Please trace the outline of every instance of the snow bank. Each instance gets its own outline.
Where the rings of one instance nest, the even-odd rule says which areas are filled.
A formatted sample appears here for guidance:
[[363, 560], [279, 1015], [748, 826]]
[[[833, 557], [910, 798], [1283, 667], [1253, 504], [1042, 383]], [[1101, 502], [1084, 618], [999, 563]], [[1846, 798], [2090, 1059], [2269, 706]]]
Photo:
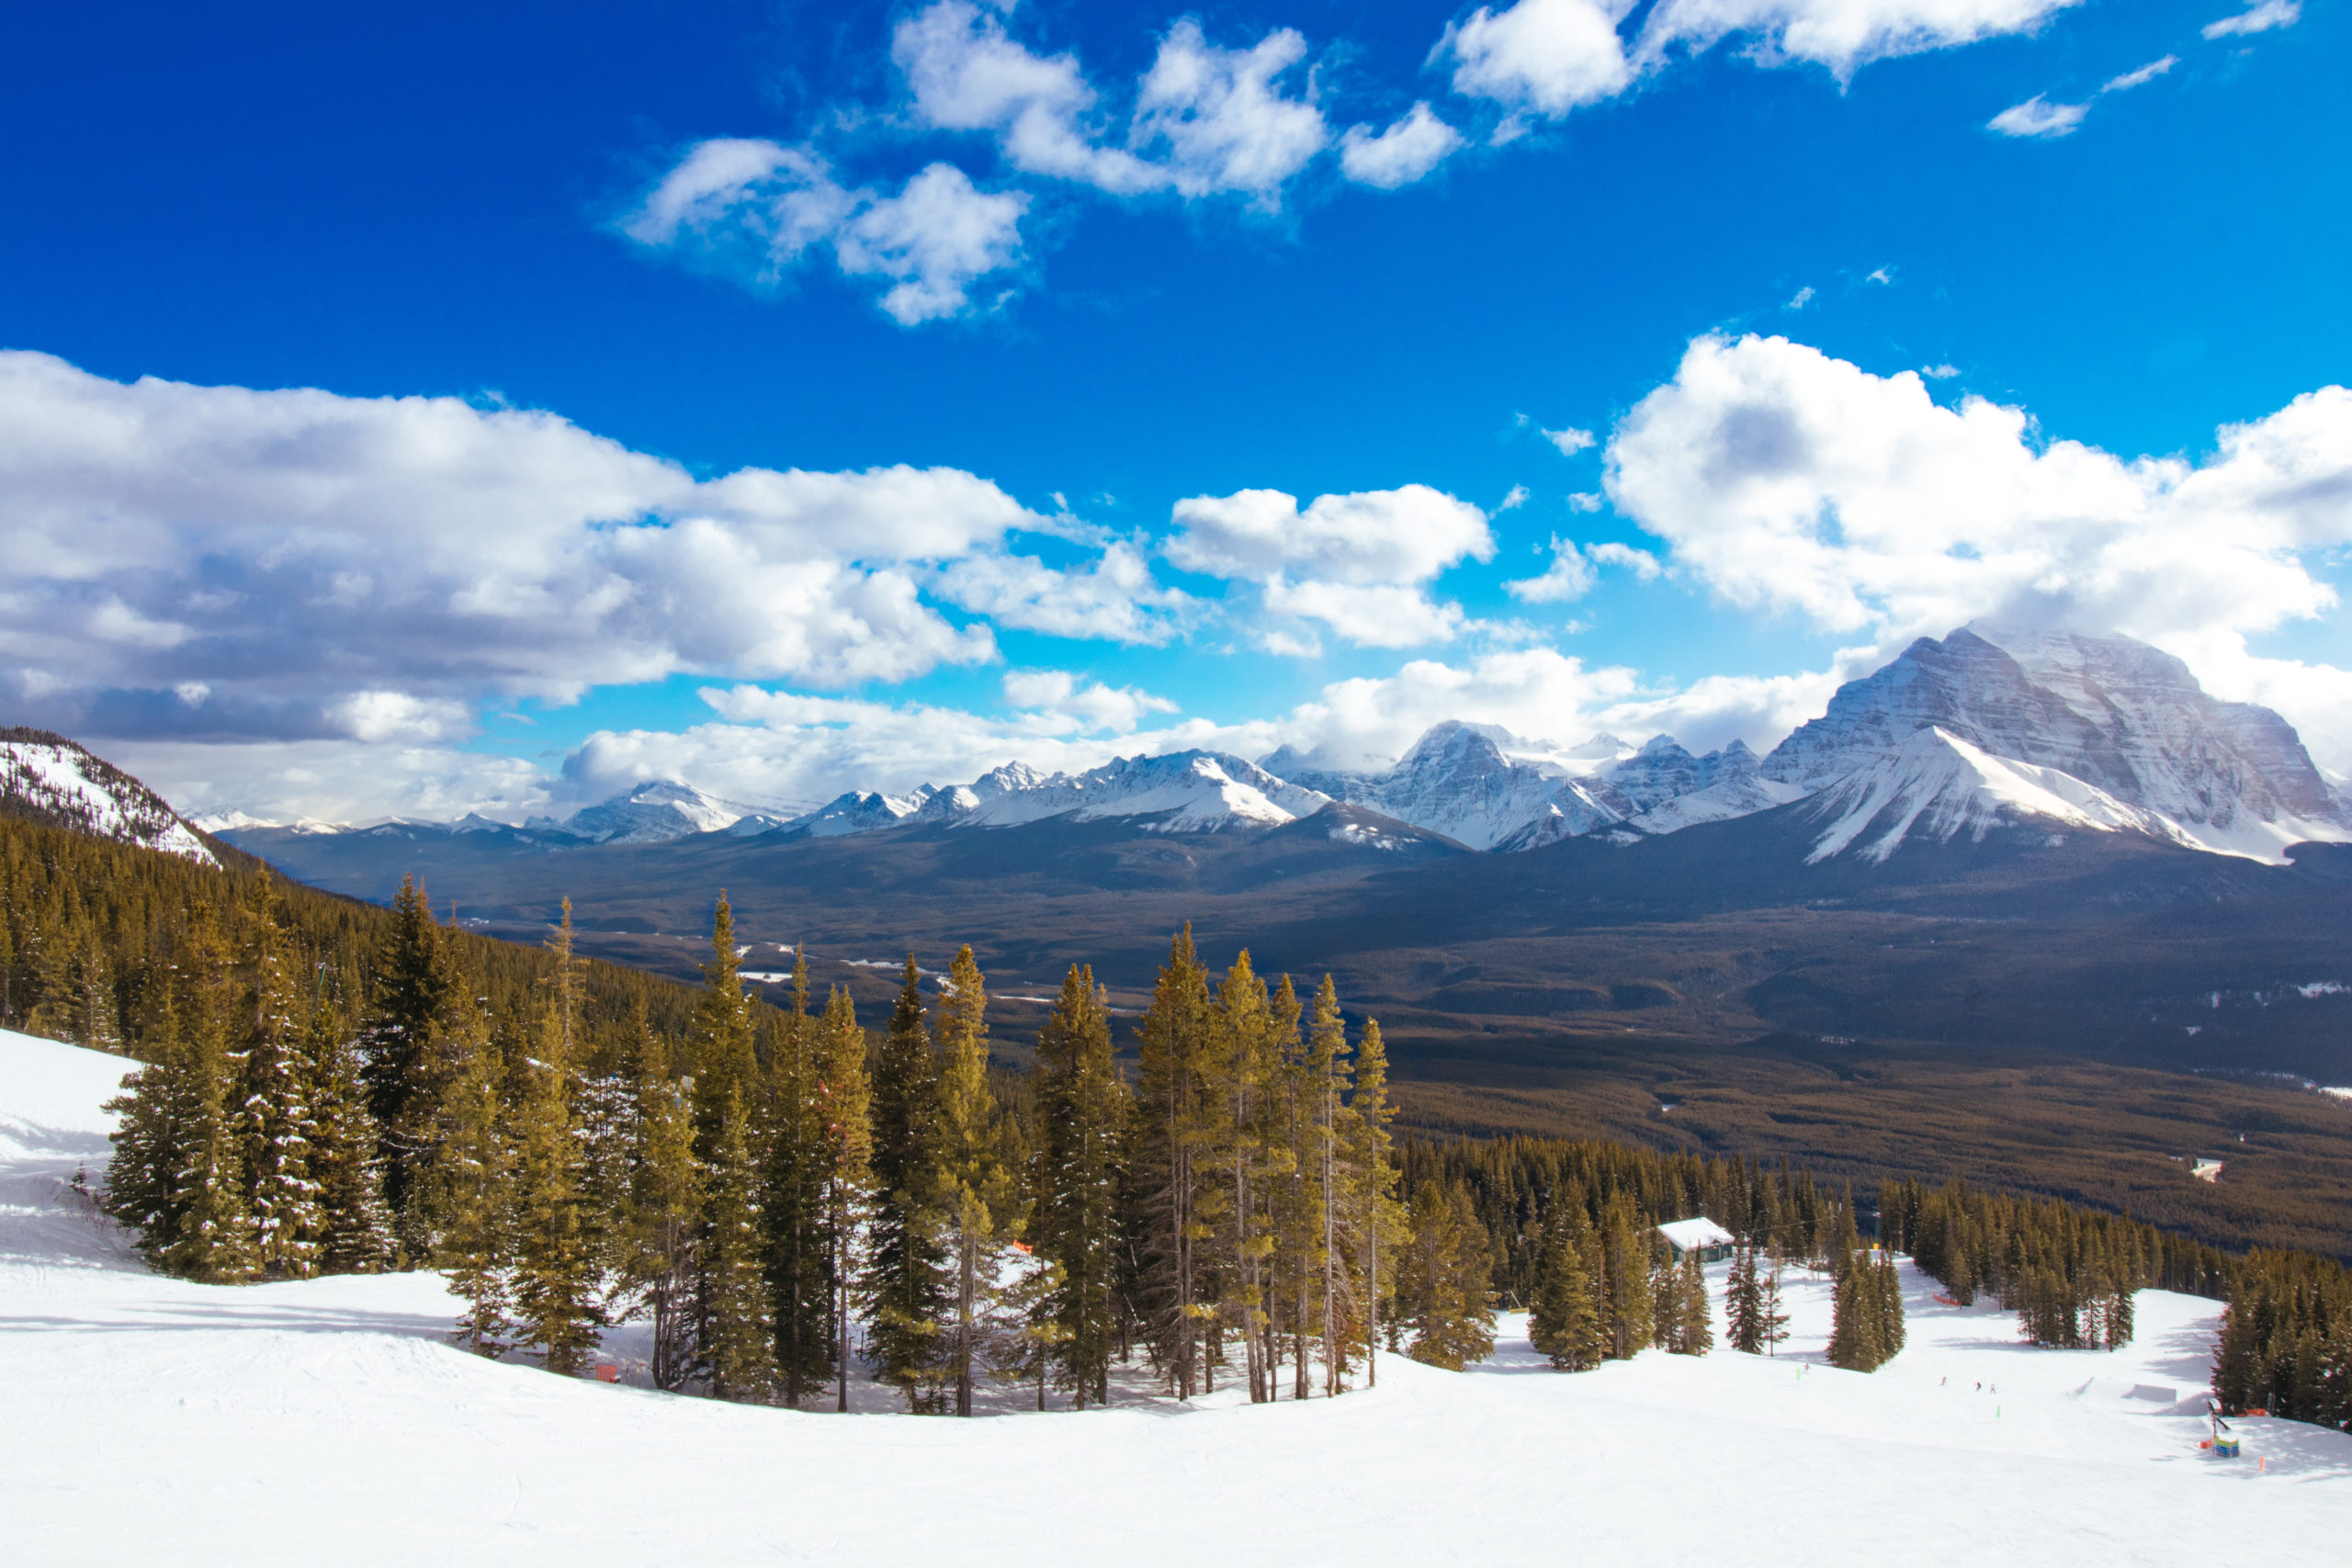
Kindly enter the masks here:
[[[1873, 1377], [1826, 1366], [1826, 1285], [1800, 1275], [1789, 1286], [1796, 1337], [1779, 1358], [1645, 1356], [1573, 1377], [1544, 1367], [1511, 1317], [1491, 1361], [1459, 1376], [1383, 1357], [1378, 1391], [1250, 1409], [1226, 1389], [1189, 1410], [1139, 1396], [1106, 1411], [965, 1421], [752, 1409], [568, 1379], [466, 1356], [441, 1340], [456, 1304], [431, 1274], [212, 1289], [154, 1278], [119, 1256], [102, 1266], [57, 1238], [97, 1233], [61, 1193], [124, 1063], [47, 1043], [0, 1035], [0, 1102], [9, 1181], [45, 1171], [47, 1192], [10, 1186], [0, 1267], [0, 1506], [10, 1564], [1166, 1564], [1691, 1563], [2047, 1565], [2333, 1562], [2352, 1506], [2352, 1438], [2286, 1422], [2245, 1421], [2247, 1459], [2210, 1461], [2195, 1449], [2215, 1303], [2143, 1292], [2139, 1344], [2116, 1354], [2027, 1350], [2004, 1314], [1937, 1304], [1932, 1285], [1906, 1269], [1911, 1347]], [[2173, 1405], [2133, 1395], [2143, 1386], [2180, 1392]]]

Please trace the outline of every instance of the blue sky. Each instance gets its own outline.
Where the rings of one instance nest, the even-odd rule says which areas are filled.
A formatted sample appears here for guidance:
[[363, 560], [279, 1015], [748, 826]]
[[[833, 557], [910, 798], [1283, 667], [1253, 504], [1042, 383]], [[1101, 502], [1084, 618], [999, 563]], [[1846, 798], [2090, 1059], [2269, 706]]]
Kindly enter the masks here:
[[195, 808], [338, 816], [558, 807], [651, 773], [765, 801], [1198, 743], [1368, 761], [1447, 716], [1571, 741], [1600, 728], [1766, 744], [1904, 641], [1984, 615], [2118, 627], [2172, 647], [2217, 690], [2280, 706], [2330, 765], [2352, 769], [2352, 659], [2335, 597], [2352, 520], [2351, 281], [2352, 33], [2342, 1], [2063, 6], [2045, 0], [1523, 0], [1516, 8], [948, 4], [408, 7], [396, 15], [89, 6], [8, 20], [0, 95], [0, 448], [15, 626], [0, 661], [18, 717], [83, 734]]

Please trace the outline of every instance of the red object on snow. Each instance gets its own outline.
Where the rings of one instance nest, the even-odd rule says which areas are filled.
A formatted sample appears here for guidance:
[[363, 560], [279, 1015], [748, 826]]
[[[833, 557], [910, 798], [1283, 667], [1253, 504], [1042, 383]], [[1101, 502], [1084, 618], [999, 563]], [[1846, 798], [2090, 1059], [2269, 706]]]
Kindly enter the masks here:
[[596, 1381], [614, 1384], [618, 1382], [619, 1369], [616, 1363], [598, 1363], [594, 1371]]

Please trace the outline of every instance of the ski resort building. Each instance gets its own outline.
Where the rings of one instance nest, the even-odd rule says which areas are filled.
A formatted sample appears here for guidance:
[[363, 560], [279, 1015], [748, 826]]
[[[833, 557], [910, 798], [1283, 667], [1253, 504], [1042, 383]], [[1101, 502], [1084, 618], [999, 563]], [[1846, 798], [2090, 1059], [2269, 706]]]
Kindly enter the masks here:
[[1736, 1242], [1734, 1235], [1705, 1217], [1694, 1217], [1661, 1224], [1656, 1227], [1657, 1234], [1665, 1239], [1678, 1262], [1690, 1252], [1696, 1251], [1702, 1262], [1715, 1262], [1729, 1257]]

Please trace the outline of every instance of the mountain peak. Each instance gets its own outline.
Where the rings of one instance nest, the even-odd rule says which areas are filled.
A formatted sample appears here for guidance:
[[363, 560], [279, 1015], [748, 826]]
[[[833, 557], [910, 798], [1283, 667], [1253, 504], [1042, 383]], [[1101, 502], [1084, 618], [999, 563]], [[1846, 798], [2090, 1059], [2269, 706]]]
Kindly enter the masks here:
[[0, 728], [0, 812], [51, 826], [167, 852], [210, 865], [217, 859], [172, 807], [146, 785], [65, 737], [38, 728]]

